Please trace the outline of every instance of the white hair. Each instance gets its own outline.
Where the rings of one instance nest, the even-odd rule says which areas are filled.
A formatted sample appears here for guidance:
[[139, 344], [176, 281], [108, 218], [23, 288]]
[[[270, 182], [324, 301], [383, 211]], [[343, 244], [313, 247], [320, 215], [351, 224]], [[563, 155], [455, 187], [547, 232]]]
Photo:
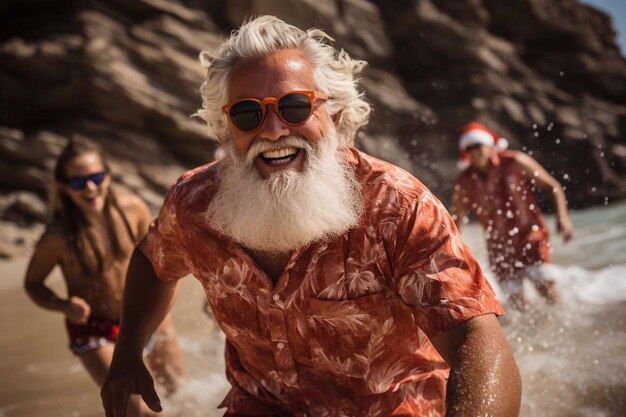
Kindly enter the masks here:
[[223, 44], [212, 51], [205, 50], [200, 53], [200, 62], [207, 70], [207, 77], [200, 90], [203, 102], [202, 107], [196, 114], [207, 122], [209, 136], [225, 143], [228, 137], [228, 126], [226, 116], [221, 109], [228, 101], [229, 75], [234, 65], [241, 60], [264, 56], [280, 50], [300, 50], [313, 68], [314, 76], [319, 90], [329, 96], [327, 104], [331, 116], [340, 113], [337, 131], [340, 146], [344, 147], [353, 146], [356, 130], [367, 124], [371, 110], [370, 106], [363, 98], [363, 93], [357, 90], [358, 75], [367, 64], [365, 61], [352, 59], [344, 50], [338, 51], [328, 43], [332, 38], [318, 28], [304, 31], [273, 16], [262, 16], [245, 23], [226, 40]]

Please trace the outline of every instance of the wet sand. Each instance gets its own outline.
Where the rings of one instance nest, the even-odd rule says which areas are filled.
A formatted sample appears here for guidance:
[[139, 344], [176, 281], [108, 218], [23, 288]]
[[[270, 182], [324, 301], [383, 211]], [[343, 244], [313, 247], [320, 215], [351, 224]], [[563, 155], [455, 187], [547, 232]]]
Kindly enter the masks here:
[[[104, 415], [99, 398], [99, 389], [86, 373], [81, 364], [67, 348], [67, 339], [62, 315], [44, 310], [36, 306], [27, 296], [22, 288], [22, 281], [28, 258], [18, 258], [10, 261], [0, 261], [0, 351], [0, 417], [100, 417]], [[190, 376], [189, 382], [173, 401], [164, 401], [164, 408], [171, 412], [166, 415], [197, 416], [218, 416], [223, 414], [215, 409], [226, 389], [226, 382], [223, 376], [222, 341], [220, 333], [202, 312], [204, 295], [201, 287], [195, 279], [184, 279], [173, 314], [179, 334]], [[65, 294], [63, 281], [57, 268], [46, 282], [59, 294]]]

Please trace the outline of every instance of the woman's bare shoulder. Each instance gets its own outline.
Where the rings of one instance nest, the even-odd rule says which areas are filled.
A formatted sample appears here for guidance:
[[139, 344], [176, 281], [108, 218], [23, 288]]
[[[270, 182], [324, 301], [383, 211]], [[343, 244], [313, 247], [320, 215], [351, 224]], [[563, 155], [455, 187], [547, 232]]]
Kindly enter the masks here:
[[126, 213], [130, 212], [135, 213], [142, 213], [149, 212], [149, 209], [145, 201], [139, 196], [135, 194], [125, 193], [118, 193], [116, 197], [120, 208]]
[[36, 250], [43, 250], [47, 252], [62, 253], [66, 250], [66, 234], [59, 222], [52, 222], [46, 226], [46, 228], [36, 244]]
[[137, 227], [136, 232], [142, 237], [147, 231], [148, 226], [152, 219], [152, 213], [143, 199], [136, 195], [125, 193], [117, 195], [118, 205], [126, 217], [133, 226], [133, 228]]

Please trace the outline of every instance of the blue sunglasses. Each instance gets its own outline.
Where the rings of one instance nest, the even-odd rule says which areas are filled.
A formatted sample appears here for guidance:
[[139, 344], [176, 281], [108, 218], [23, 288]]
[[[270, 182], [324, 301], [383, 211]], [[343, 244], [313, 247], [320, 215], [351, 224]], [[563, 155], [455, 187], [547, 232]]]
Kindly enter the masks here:
[[75, 190], [81, 190], [85, 188], [89, 180], [97, 186], [101, 185], [105, 179], [108, 171], [103, 171], [101, 172], [94, 173], [84, 176], [78, 176], [70, 177], [66, 182], [69, 186], [71, 188]]

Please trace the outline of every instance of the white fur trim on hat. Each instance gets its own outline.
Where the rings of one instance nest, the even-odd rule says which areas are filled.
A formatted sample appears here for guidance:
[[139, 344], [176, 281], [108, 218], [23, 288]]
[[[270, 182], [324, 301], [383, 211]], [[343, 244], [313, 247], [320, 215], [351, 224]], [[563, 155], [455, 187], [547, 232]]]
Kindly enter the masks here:
[[479, 144], [489, 146], [491, 147], [495, 145], [495, 141], [493, 135], [483, 130], [474, 129], [469, 131], [468, 131], [461, 136], [459, 140], [459, 148], [462, 152], [468, 147], [472, 145]]

